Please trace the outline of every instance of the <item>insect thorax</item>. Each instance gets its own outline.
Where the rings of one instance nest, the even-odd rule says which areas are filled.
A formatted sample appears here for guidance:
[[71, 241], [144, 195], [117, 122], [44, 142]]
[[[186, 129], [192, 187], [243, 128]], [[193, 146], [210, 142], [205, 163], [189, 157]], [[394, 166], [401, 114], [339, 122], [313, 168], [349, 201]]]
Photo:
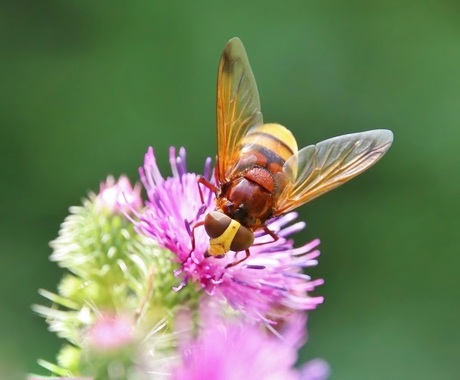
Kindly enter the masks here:
[[274, 191], [277, 187], [275, 179], [266, 169], [257, 167], [250, 169], [240, 176], [223, 185], [221, 190], [221, 194], [217, 200], [217, 207], [222, 210], [225, 214], [241, 223], [242, 225], [252, 229], [256, 229], [265, 223], [272, 215], [274, 199]]

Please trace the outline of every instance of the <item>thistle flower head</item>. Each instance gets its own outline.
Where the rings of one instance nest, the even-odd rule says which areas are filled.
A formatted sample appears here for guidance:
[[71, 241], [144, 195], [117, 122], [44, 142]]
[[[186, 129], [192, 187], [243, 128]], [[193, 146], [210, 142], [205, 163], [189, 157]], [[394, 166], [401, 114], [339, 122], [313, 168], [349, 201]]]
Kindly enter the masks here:
[[[62, 224], [58, 237], [50, 244], [53, 249], [51, 259], [70, 272], [65, 274], [59, 284], [57, 294], [41, 289], [40, 294], [54, 303], [53, 307], [34, 305], [32, 309], [46, 318], [50, 329], [69, 342], [59, 353], [56, 364], [40, 361], [41, 365], [57, 375], [68, 376], [83, 373], [102, 373], [101, 378], [106, 378], [105, 372], [112, 362], [123, 357], [121, 369], [135, 368], [143, 352], [154, 352], [158, 358], [173, 349], [174, 339], [163, 339], [163, 334], [152, 334], [158, 324], [172, 329], [173, 308], [185, 298], [193, 301], [193, 294], [172, 292], [171, 288], [177, 281], [173, 273], [177, 266], [170, 251], [159, 247], [152, 239], [137, 234], [128, 216], [127, 207], [138, 207], [136, 198], [141, 190], [138, 186], [133, 189], [125, 176], [117, 182], [108, 179], [98, 195], [92, 194], [83, 201], [83, 205], [71, 207], [70, 214]], [[161, 355], [157, 355], [156, 346], [161, 346]]]
[[[275, 335], [273, 333], [251, 319], [240, 316], [222, 316], [209, 309], [204, 313], [202, 326], [196, 338], [181, 343], [180, 350], [181, 364], [176, 367], [172, 375], [173, 380], [216, 379], [241, 379], [245, 378], [275, 380], [281, 379], [286, 380], [321, 380], [327, 377], [327, 371], [311, 373], [301, 372], [294, 368], [297, 357], [297, 350], [306, 338], [306, 331], [305, 326], [306, 318], [303, 313], [294, 313], [291, 317]], [[324, 368], [327, 369], [327, 364], [317, 359], [317, 364], [322, 363]]]
[[100, 183], [100, 190], [95, 200], [96, 205], [101, 209], [106, 209], [111, 213], [123, 213], [128, 212], [131, 210], [138, 210], [142, 207], [141, 188], [138, 183], [132, 186], [129, 180], [126, 176], [122, 175], [117, 181], [113, 176], [108, 176], [105, 182]]
[[[319, 241], [315, 240], [296, 249], [288, 237], [304, 228], [304, 222], [294, 222], [298, 214], [290, 213], [270, 222], [268, 227], [280, 236], [276, 242], [263, 231], [255, 232], [255, 243], [265, 243], [251, 247], [251, 256], [239, 265], [227, 266], [238, 259], [238, 253], [230, 252], [225, 258], [207, 257], [209, 239], [203, 227], [196, 226], [214, 208], [215, 196], [208, 188], [198, 189], [198, 175], [187, 172], [185, 151], [182, 147], [177, 157], [173, 148], [169, 158], [174, 176], [165, 179], [159, 172], [152, 149], [148, 150], [140, 173], [148, 198], [142, 208], [139, 185], [132, 187], [124, 175], [117, 181], [111, 176], [101, 186], [99, 194], [90, 194], [82, 206], [72, 207], [56, 239], [50, 244], [54, 251], [50, 258], [68, 271], [59, 283], [57, 293], [41, 290], [41, 294], [53, 303], [53, 307], [34, 305], [34, 310], [46, 318], [51, 330], [67, 340], [57, 357], [57, 364], [41, 361], [41, 365], [59, 376], [72, 377], [89, 374], [95, 379], [126, 379], [187, 378], [254, 378], [323, 380], [327, 367], [323, 362], [312, 362], [298, 371], [293, 366], [297, 358], [296, 351], [305, 340], [305, 315], [299, 311], [313, 309], [323, 298], [308, 295], [322, 280], [312, 281], [302, 270], [317, 263]], [[211, 182], [211, 162], [209, 158], [205, 164], [203, 176]], [[192, 253], [192, 234], [196, 240]]]
[[[151, 147], [145, 155], [144, 166], [140, 168], [141, 180], [147, 192], [148, 199], [145, 210], [138, 215], [137, 228], [139, 232], [156, 240], [159, 245], [172, 251], [181, 266], [176, 273], [181, 279], [180, 289], [188, 283], [194, 283], [209, 294], [228, 301], [232, 307], [260, 320], [277, 319], [284, 308], [296, 310], [311, 310], [324, 299], [308, 295], [322, 280], [312, 281], [308, 275], [302, 273], [302, 269], [317, 264], [319, 239], [295, 249], [289, 236], [305, 227], [303, 221], [288, 225], [297, 218], [297, 213], [290, 213], [269, 223], [268, 227], [279, 235], [280, 239], [275, 241], [264, 232], [255, 232], [255, 244], [266, 243], [252, 247], [250, 257], [241, 264], [230, 267], [226, 266], [235, 261], [239, 254], [230, 251], [224, 258], [206, 257], [209, 239], [202, 227], [194, 228], [214, 206], [215, 196], [208, 188], [202, 188], [204, 203], [201, 200], [197, 174], [187, 173], [185, 149], [181, 148], [177, 157], [173, 147], [170, 151], [170, 161], [173, 177], [163, 178], [158, 168], [153, 150]], [[205, 162], [203, 177], [211, 181], [210, 159]], [[192, 229], [195, 241], [195, 248], [192, 253]]]

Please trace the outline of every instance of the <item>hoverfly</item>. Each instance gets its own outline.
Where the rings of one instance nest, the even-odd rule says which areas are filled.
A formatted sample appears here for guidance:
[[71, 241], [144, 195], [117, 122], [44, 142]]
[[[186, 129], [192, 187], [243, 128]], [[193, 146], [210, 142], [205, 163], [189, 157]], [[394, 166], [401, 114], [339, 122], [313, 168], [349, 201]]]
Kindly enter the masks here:
[[195, 246], [194, 235], [195, 228], [204, 225], [209, 238], [208, 255], [222, 258], [228, 251], [245, 251], [246, 256], [226, 266], [235, 266], [250, 256], [249, 248], [254, 244], [254, 231], [262, 229], [276, 241], [279, 237], [265, 225], [267, 221], [290, 211], [339, 186], [369, 168], [383, 156], [392, 144], [393, 136], [392, 131], [380, 129], [338, 136], [298, 150], [296, 141], [290, 130], [279, 124], [264, 124], [262, 116], [257, 86], [243, 44], [239, 38], [233, 38], [227, 43], [220, 60], [217, 85], [217, 155], [215, 173], [216, 186], [203, 178], [199, 178], [199, 183], [209, 188], [216, 195], [216, 209], [206, 215], [205, 220], [194, 225], [192, 233], [192, 252]]

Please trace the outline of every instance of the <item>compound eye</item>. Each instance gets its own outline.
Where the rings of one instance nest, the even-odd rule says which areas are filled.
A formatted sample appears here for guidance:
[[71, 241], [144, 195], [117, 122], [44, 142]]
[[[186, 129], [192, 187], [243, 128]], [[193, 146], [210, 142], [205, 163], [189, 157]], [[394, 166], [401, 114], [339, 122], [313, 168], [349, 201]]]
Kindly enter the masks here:
[[230, 248], [232, 251], [236, 251], [236, 252], [245, 250], [249, 248], [253, 244], [254, 240], [254, 236], [253, 232], [249, 229], [241, 225], [238, 230], [231, 244]]
[[205, 217], [204, 226], [207, 233], [210, 238], [216, 238], [222, 235], [226, 230], [230, 224], [232, 220], [231, 218], [221, 212], [217, 211], [212, 211]]

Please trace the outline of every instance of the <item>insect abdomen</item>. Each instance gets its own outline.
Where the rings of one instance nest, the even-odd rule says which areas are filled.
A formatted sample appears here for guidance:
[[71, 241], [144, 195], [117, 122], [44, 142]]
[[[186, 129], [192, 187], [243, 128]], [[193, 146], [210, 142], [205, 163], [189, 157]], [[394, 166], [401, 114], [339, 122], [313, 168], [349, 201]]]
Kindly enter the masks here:
[[269, 123], [251, 129], [248, 133], [242, 140], [242, 156], [253, 156], [257, 160], [251, 164], [265, 168], [273, 174], [281, 171], [284, 164], [288, 159], [298, 151], [297, 143], [291, 132], [281, 124]]

